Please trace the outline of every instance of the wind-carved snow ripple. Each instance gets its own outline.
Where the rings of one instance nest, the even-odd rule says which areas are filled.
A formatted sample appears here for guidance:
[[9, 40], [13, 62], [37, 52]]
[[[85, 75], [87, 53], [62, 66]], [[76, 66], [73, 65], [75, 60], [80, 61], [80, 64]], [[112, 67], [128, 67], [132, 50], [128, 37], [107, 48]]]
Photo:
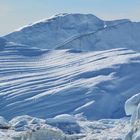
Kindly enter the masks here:
[[[113, 118], [117, 118], [121, 117], [125, 115], [124, 110], [124, 106], [125, 100], [132, 96], [135, 93], [139, 91], [140, 83], [137, 81], [140, 81], [139, 71], [140, 69], [140, 54], [130, 50], [124, 49], [115, 49], [103, 51], [87, 52], [81, 52], [69, 50], [51, 50], [53, 51], [29, 50], [32, 52], [27, 54], [28, 50], [19, 49], [15, 48], [12, 49], [10, 48], [0, 51], [0, 116], [3, 116], [9, 119], [15, 116], [27, 114], [33, 116], [44, 118], [52, 117], [56, 115], [65, 113], [72, 114], [77, 114], [81, 113], [89, 119]], [[107, 108], [109, 108], [105, 111], [102, 111]], [[124, 96], [124, 98], [120, 97]]]

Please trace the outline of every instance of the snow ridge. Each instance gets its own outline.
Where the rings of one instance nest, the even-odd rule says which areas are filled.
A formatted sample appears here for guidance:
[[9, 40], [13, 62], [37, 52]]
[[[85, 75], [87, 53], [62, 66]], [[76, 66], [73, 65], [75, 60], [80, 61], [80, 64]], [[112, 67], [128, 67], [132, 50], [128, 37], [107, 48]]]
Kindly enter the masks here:
[[139, 40], [140, 23], [131, 22], [130, 20], [122, 19], [123, 20], [108, 21], [104, 21], [91, 14], [61, 14], [53, 17], [49, 19], [40, 21], [24, 27], [16, 31], [5, 36], [3, 37], [10, 41], [28, 45], [33, 47], [35, 46], [39, 48], [43, 48], [51, 50], [56, 49], [71, 49], [83, 51], [103, 50], [107, 49], [118, 48], [127, 48], [135, 50], [139, 50], [140, 38]]

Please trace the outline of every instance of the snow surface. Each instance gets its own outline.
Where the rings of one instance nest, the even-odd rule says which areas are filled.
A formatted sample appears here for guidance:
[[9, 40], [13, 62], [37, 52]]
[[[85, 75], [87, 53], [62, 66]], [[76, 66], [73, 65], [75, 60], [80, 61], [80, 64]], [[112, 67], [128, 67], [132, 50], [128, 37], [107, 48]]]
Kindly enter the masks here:
[[126, 19], [111, 21], [104, 21], [91, 14], [60, 14], [46, 20], [46, 19], [29, 25], [22, 28], [5, 36], [4, 37], [10, 41], [28, 45], [33, 47], [35, 46], [39, 48], [43, 48], [52, 50], [55, 49], [70, 49], [86, 51], [97, 50], [102, 50], [116, 48], [127, 48], [136, 50], [140, 50], [139, 43], [140, 45], [140, 23], [138, 22], [130, 22], [132, 21]]
[[114, 49], [102, 51], [86, 52], [80, 52], [69, 50], [59, 50], [49, 51], [37, 49], [29, 48], [24, 48], [27, 46], [23, 46], [17, 45], [13, 46], [7, 45], [0, 53], [0, 104], [1, 106], [0, 111], [0, 115], [8, 119], [21, 115], [29, 115], [41, 118], [47, 118], [54, 117], [61, 114], [81, 114], [81, 113], [89, 119], [116, 118], [120, 118], [125, 116], [124, 105], [125, 101], [130, 97], [135, 94], [139, 92], [140, 82], [139, 84], [140, 78], [139, 74], [140, 66], [140, 54], [134, 51], [125, 49]]
[[[116, 140], [140, 140], [140, 123], [139, 125], [140, 111], [139, 97], [140, 89], [140, 41], [140, 23], [132, 22], [130, 20], [104, 21], [90, 14], [59, 14], [49, 19], [40, 21], [36, 23], [26, 26], [0, 39], [0, 117], [0, 132], [0, 140], [68, 140], [76, 139], [85, 140]], [[132, 115], [130, 124], [130, 118], [125, 118], [128, 115]]]

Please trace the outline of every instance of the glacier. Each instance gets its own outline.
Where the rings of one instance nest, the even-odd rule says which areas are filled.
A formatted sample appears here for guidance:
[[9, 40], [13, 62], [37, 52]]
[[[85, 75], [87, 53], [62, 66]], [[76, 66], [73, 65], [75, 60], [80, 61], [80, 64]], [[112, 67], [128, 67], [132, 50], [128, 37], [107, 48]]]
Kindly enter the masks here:
[[93, 137], [98, 140], [108, 140], [112, 139], [131, 140], [139, 140], [139, 112], [140, 74], [140, 37], [140, 23], [131, 21], [127, 19], [109, 21], [105, 21], [91, 14], [59, 14], [48, 19], [42, 20], [19, 29], [0, 38], [0, 117], [0, 139], [13, 140], [39, 140], [66, 139], [70, 140], [74, 139], [89, 140], [93, 140]]

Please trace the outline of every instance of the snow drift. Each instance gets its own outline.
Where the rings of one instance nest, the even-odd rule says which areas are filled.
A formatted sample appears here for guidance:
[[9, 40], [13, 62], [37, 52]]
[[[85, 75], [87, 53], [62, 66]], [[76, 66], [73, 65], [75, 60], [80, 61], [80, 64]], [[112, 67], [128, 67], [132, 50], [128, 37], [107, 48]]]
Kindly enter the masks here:
[[140, 54], [134, 51], [125, 49], [114, 49], [103, 51], [85, 52], [81, 52], [69, 50], [59, 50], [49, 51], [38, 49], [30, 48], [26, 46], [17, 44], [13, 45], [13, 43], [7, 43], [3, 50], [0, 51], [0, 107], [0, 115], [8, 119], [21, 115], [25, 115], [25, 114], [41, 118], [48, 118], [53, 117], [57, 115], [64, 114], [82, 114], [89, 119], [116, 118], [120, 118], [125, 116], [124, 105], [125, 101], [134, 94], [139, 92], [140, 82], [139, 84], [140, 78], [139, 74], [140, 66]]

